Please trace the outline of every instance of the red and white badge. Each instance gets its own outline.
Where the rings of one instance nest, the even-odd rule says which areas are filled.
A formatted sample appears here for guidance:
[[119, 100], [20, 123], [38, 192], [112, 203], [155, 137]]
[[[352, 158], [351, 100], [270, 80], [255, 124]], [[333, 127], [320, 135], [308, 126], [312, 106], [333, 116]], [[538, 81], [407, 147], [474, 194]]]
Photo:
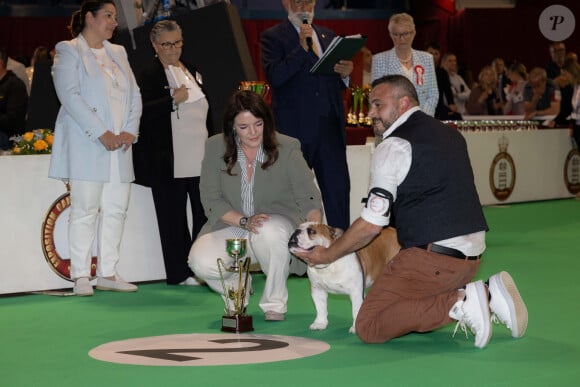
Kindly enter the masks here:
[[415, 67], [414, 65], [414, 71], [416, 75], [416, 81], [417, 85], [423, 85], [424, 81], [423, 80], [424, 73], [425, 71], [424, 67], [420, 65], [416, 65]]

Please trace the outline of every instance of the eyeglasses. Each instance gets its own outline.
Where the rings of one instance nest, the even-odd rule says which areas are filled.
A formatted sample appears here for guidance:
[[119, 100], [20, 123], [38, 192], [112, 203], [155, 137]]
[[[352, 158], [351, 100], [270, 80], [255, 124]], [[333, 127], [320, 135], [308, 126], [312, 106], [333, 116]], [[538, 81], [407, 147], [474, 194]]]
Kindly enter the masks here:
[[183, 39], [172, 42], [168, 42], [158, 43], [164, 50], [168, 50], [173, 47], [174, 48], [182, 48], [184, 44], [184, 43]]
[[293, 0], [293, 3], [297, 6], [305, 5], [309, 5], [315, 2], [313, 1], [315, 0]]
[[406, 38], [411, 36], [414, 32], [412, 31], [406, 31], [408, 32], [396, 33], [391, 33], [391, 36], [394, 38]]

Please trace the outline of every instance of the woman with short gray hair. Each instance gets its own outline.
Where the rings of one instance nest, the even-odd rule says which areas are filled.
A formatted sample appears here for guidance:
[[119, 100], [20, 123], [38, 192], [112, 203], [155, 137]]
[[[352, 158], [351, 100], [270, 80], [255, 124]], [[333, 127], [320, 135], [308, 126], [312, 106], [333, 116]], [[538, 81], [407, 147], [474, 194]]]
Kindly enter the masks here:
[[[137, 81], [140, 86], [144, 108], [141, 120], [139, 145], [134, 148], [134, 163], [137, 184], [151, 187], [157, 218], [166, 273], [166, 283], [194, 286], [199, 285], [187, 263], [188, 254], [193, 241], [206, 220], [200, 199], [199, 186], [201, 164], [204, 154], [204, 147], [211, 124], [208, 104], [201, 74], [191, 65], [180, 60], [185, 42], [180, 27], [175, 20], [161, 20], [151, 28], [150, 39], [155, 55], [151, 62], [137, 75]], [[189, 199], [191, 210], [192, 228], [188, 226], [187, 205]]]

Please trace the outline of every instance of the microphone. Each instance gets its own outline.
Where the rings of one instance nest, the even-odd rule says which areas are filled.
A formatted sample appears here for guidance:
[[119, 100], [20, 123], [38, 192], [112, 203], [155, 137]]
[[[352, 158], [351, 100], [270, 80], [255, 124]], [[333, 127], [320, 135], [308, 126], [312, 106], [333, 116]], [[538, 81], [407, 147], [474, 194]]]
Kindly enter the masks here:
[[[308, 47], [308, 51], [313, 51], [313, 42], [312, 37], [308, 36], [310, 37], [306, 37], [306, 42]], [[303, 19], [303, 24], [309, 24], [307, 20], [308, 19]]]

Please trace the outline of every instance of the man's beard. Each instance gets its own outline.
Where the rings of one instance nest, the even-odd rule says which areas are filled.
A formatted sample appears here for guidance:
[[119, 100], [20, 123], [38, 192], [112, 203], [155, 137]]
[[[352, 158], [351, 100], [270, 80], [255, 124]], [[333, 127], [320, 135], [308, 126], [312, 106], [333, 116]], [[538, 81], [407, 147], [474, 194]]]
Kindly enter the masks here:
[[373, 119], [373, 132], [375, 136], [379, 136], [382, 137], [385, 132], [390, 128], [397, 119], [397, 117], [389, 117], [389, 119], [385, 120], [380, 120], [382, 119], [378, 118]]
[[294, 12], [290, 10], [288, 12], [288, 18], [294, 26], [295, 25], [298, 29], [305, 19], [310, 25], [312, 23], [314, 16], [314, 12]]
[[375, 136], [380, 136], [381, 138], [383, 134], [386, 130], [386, 129], [384, 125], [380, 119], [373, 119], [373, 132]]

